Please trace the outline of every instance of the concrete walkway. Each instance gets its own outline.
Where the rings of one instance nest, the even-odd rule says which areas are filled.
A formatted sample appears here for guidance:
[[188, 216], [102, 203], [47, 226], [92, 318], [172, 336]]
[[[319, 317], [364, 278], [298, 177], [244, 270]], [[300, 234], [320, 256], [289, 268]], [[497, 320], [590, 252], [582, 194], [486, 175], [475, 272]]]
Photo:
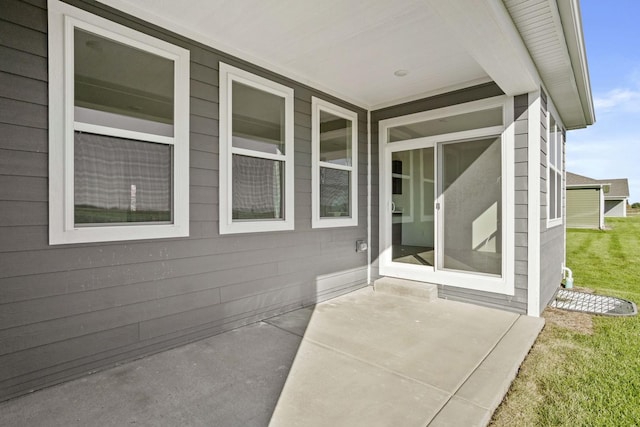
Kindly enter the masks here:
[[132, 362], [0, 404], [0, 425], [9, 426], [233, 426], [401, 426], [486, 425], [542, 327], [543, 321], [506, 312], [443, 300], [428, 302], [420, 298], [398, 296], [374, 291], [368, 287], [316, 306], [292, 312], [188, 345]]

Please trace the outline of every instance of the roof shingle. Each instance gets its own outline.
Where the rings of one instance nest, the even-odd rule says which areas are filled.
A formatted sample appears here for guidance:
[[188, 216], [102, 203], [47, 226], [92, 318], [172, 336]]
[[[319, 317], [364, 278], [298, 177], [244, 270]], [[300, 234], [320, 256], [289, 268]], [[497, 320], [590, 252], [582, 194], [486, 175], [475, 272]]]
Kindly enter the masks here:
[[606, 195], [607, 198], [629, 198], [629, 192], [628, 179], [624, 178], [618, 179], [609, 179], [599, 180], [566, 171], [566, 186], [600, 185], [609, 184], [610, 188]]

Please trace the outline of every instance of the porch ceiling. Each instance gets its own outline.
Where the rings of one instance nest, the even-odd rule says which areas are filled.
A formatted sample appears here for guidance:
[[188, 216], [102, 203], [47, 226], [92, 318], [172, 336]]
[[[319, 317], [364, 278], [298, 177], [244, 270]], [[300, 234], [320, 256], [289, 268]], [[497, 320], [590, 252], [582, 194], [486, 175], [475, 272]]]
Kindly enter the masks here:
[[[191, 0], [184, 2], [149, 0], [99, 0], [106, 4], [339, 97], [365, 108], [372, 109], [493, 80], [508, 94], [513, 95], [537, 89], [539, 78], [536, 68], [504, 4], [499, 0], [480, 0], [473, 2], [443, 2], [439, 0], [322, 0]], [[575, 99], [580, 99], [575, 84], [567, 89]], [[551, 21], [552, 30], [562, 32], [559, 21]], [[401, 78], [393, 74], [398, 70], [405, 70], [409, 73]], [[564, 57], [570, 59], [565, 45]]]

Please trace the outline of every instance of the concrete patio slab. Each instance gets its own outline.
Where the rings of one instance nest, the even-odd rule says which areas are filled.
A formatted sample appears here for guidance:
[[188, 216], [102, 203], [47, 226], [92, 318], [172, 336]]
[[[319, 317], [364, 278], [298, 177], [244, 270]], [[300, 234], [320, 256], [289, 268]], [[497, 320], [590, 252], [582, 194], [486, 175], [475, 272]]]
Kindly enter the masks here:
[[450, 399], [433, 420], [428, 423], [428, 427], [458, 427], [462, 426], [469, 427], [476, 427], [485, 426], [490, 422], [493, 411], [480, 407], [469, 402], [454, 396]]
[[497, 344], [520, 316], [513, 313], [450, 301], [438, 300], [429, 303], [420, 298], [399, 297], [373, 292], [369, 287], [316, 306], [304, 338], [338, 350], [451, 393], [461, 385]]
[[[323, 426], [387, 426], [391, 425], [414, 426], [436, 425], [443, 426], [482, 426], [488, 423], [494, 410], [501, 401], [545, 321], [498, 310], [444, 300], [429, 302], [422, 298], [389, 295], [366, 288], [317, 305], [307, 326], [303, 341], [269, 425], [275, 427], [298, 425]], [[292, 315], [285, 314], [277, 318], [280, 322]], [[380, 410], [391, 403], [394, 410]], [[399, 385], [397, 377], [404, 381]]]
[[75, 426], [123, 426], [128, 425], [151, 426], [250, 426], [261, 427], [267, 425], [300, 342], [300, 337], [263, 323], [257, 323], [203, 340], [131, 362], [72, 381], [35, 392], [0, 404], [0, 425], [8, 427]]
[[181, 347], [131, 362], [0, 404], [0, 426], [116, 426], [133, 424], [147, 426], [287, 426], [435, 426], [486, 425], [542, 327], [543, 320], [461, 303], [376, 293], [369, 287], [308, 308], [301, 309]]
[[[336, 426], [367, 427], [380, 425], [426, 425], [436, 412], [448, 399], [448, 394], [430, 386], [370, 364], [305, 339], [302, 344], [295, 361], [298, 366], [288, 381], [292, 386], [290, 398], [281, 399], [271, 425], [293, 427], [317, 427]], [[415, 410], [418, 402], [424, 406], [424, 410]], [[386, 424], [380, 424], [383, 419]], [[388, 423], [397, 421], [397, 424]]]

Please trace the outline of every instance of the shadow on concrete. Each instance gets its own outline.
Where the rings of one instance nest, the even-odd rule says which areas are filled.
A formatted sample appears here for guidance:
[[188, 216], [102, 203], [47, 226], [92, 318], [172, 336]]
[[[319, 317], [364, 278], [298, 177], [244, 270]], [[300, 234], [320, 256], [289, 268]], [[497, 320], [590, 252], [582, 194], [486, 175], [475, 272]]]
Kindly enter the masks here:
[[366, 287], [308, 308], [303, 308], [36, 392], [0, 404], [0, 426], [118, 426], [127, 425], [162, 426], [368, 426], [482, 425], [486, 423], [506, 392], [519, 367], [542, 327], [544, 321], [503, 311], [443, 300], [427, 302], [418, 298], [389, 295]]
[[312, 309], [300, 309], [290, 316], [298, 321], [291, 328], [285, 321], [258, 322], [189, 344], [136, 360], [74, 380], [37, 391], [0, 404], [0, 426], [117, 426], [132, 425], [157, 426], [267, 426], [304, 333], [305, 323], [311, 315]]

